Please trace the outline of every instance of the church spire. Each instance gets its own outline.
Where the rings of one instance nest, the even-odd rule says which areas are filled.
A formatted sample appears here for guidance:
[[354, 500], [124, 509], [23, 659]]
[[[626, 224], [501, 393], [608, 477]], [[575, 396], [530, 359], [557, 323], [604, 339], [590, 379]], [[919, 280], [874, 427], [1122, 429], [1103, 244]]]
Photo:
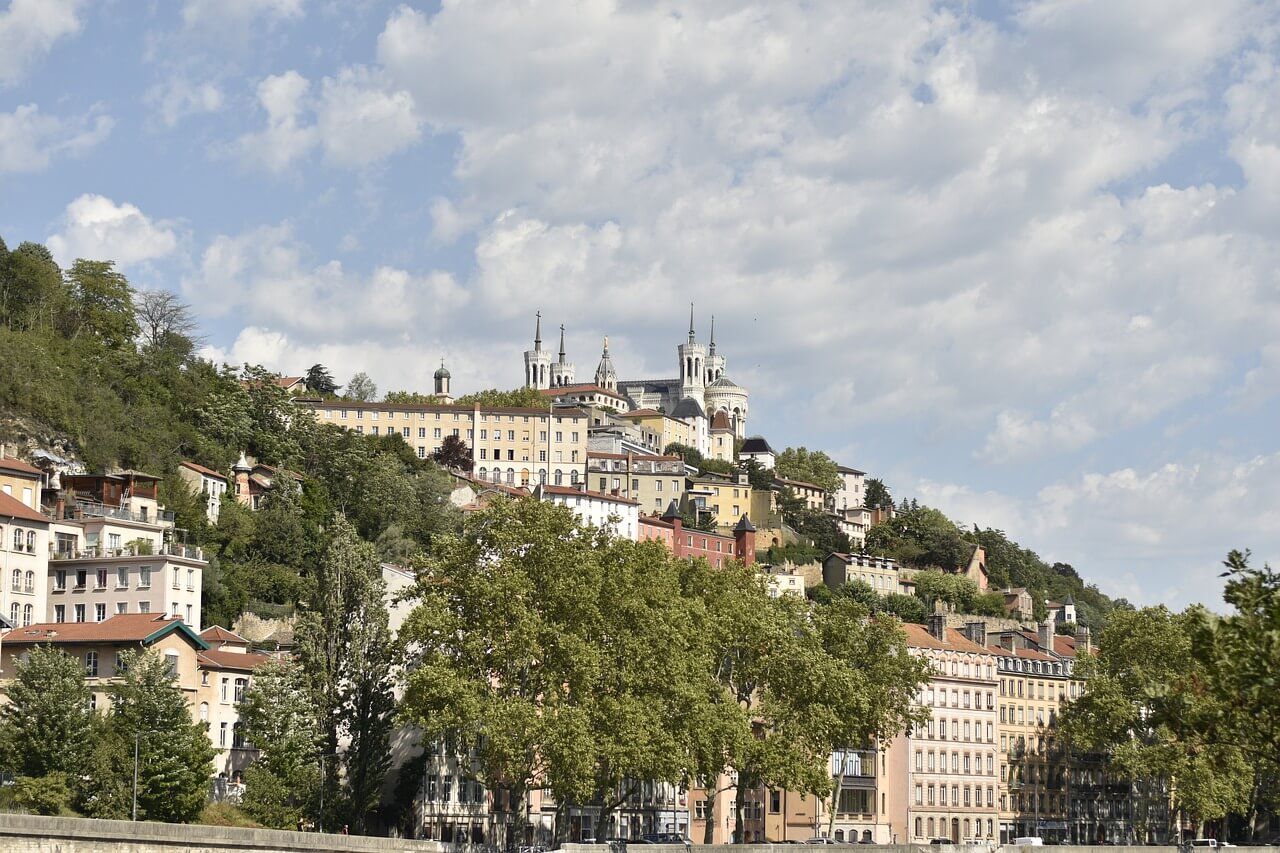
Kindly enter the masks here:
[[689, 343], [695, 343], [694, 314], [694, 303], [690, 302], [690, 319], [688, 335]]
[[560, 324], [560, 331], [559, 362], [562, 366], [566, 360], [565, 340], [564, 338], [565, 328], [564, 324]]
[[713, 313], [711, 320], [711, 325], [709, 349], [709, 354], [713, 356], [716, 354], [715, 329], [715, 318]]
[[535, 351], [541, 351], [541, 336], [540, 325], [541, 315], [540, 310], [536, 314], [536, 324], [534, 344], [535, 344]]

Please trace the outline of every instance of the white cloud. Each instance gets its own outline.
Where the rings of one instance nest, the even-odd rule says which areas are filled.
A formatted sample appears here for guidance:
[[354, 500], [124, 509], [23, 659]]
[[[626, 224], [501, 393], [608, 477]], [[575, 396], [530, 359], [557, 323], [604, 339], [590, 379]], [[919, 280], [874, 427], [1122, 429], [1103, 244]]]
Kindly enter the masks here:
[[114, 261], [122, 267], [167, 256], [177, 248], [178, 241], [174, 229], [165, 223], [153, 221], [132, 203], [117, 203], [106, 197], [94, 194], [84, 194], [72, 201], [64, 211], [60, 231], [48, 237], [46, 243], [58, 263], [65, 267], [77, 258]]
[[190, 29], [205, 29], [241, 31], [259, 21], [272, 22], [300, 19], [304, 14], [304, 0], [185, 0], [182, 11], [183, 23]]
[[236, 148], [242, 161], [248, 165], [273, 172], [282, 172], [308, 153], [318, 141], [315, 126], [305, 125], [303, 117], [309, 102], [310, 82], [294, 69], [281, 74], [266, 77], [257, 85], [257, 95], [260, 105], [267, 115], [266, 127], [261, 131], [244, 135], [237, 141]]
[[225, 98], [217, 85], [211, 82], [195, 83], [182, 77], [174, 77], [149, 89], [145, 97], [148, 104], [155, 110], [166, 127], [172, 128], [185, 118], [195, 115], [219, 111], [223, 106]]
[[80, 155], [99, 144], [109, 135], [114, 123], [111, 117], [94, 110], [76, 119], [67, 119], [41, 113], [36, 103], [17, 106], [12, 113], [0, 112], [0, 174], [41, 171], [59, 157]]
[[317, 129], [327, 158], [337, 165], [349, 167], [365, 166], [381, 160], [406, 148], [416, 142], [421, 137], [421, 122], [415, 115], [412, 97], [404, 90], [388, 91], [365, 69], [347, 68], [335, 78], [327, 78], [323, 82], [317, 117]]
[[81, 0], [11, 0], [7, 9], [0, 11], [0, 86], [13, 84], [21, 80], [32, 65], [50, 51], [56, 41], [79, 31], [82, 25], [78, 13], [82, 4]]

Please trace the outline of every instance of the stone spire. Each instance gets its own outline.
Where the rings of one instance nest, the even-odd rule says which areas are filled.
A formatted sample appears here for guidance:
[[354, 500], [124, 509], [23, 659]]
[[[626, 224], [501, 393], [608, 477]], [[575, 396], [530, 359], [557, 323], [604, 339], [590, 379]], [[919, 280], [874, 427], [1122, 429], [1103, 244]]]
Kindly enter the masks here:
[[711, 321], [709, 349], [709, 355], [714, 356], [716, 353], [715, 330], [715, 318], [712, 314]]
[[565, 340], [564, 336], [565, 332], [565, 328], [564, 324], [560, 324], [560, 331], [559, 362], [562, 365], [566, 363], [566, 357]]
[[616, 391], [617, 385], [617, 376], [610, 357], [607, 335], [603, 341], [603, 347], [602, 356], [595, 375], [595, 384], [610, 391]]
[[694, 315], [694, 303], [690, 302], [690, 320], [688, 334], [688, 343], [695, 343]]
[[541, 335], [540, 326], [541, 314], [539, 310], [536, 314], [536, 323], [534, 344], [535, 346], [535, 351], [541, 351]]

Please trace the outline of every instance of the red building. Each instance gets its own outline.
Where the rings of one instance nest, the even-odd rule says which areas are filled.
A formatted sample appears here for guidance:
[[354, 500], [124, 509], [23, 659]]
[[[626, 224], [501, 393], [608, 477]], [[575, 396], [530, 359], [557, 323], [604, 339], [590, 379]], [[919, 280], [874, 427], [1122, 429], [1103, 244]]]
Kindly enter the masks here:
[[639, 541], [656, 540], [663, 541], [676, 556], [689, 558], [704, 557], [712, 567], [721, 567], [726, 561], [736, 559], [747, 565], [755, 563], [754, 536], [755, 528], [745, 513], [734, 528], [732, 536], [684, 527], [681, 514], [673, 500], [662, 516], [640, 516], [638, 528]]

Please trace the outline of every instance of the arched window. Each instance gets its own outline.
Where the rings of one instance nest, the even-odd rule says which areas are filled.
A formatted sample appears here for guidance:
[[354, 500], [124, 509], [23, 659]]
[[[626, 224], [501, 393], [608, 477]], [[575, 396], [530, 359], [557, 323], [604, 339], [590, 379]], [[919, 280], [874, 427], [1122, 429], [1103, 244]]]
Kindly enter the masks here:
[[578, 486], [578, 472], [575, 470], [570, 473], [570, 482], [572, 486]]
[[935, 834], [935, 820], [932, 816], [927, 819], [928, 835], [929, 837], [933, 837]]
[[23, 549], [24, 538], [22, 529], [15, 527], [13, 533], [13, 549], [19, 551]]
[[24, 579], [24, 590], [28, 592], [34, 591], [34, 581], [35, 575], [33, 571], [26, 571]]
[[199, 716], [200, 722], [204, 724], [207, 728], [209, 720], [209, 706], [207, 702], [201, 702], [199, 710]]
[[506, 474], [506, 483], [509, 485], [514, 485], [515, 481], [515, 472], [514, 468], [508, 468]]
[[27, 532], [27, 551], [33, 553], [36, 551], [36, 534], [34, 530]]
[[919, 817], [915, 817], [915, 837], [922, 837], [923, 823], [923, 819]]
[[844, 839], [844, 831], [841, 829], [836, 829], [834, 835], [834, 840], [838, 843], [843, 843]]
[[557, 469], [554, 474], [554, 483], [557, 487], [563, 485], [563, 472]]
[[13, 591], [20, 591], [21, 587], [21, 580], [22, 574], [20, 570], [16, 568], [12, 570], [12, 581], [11, 585]]
[[480, 467], [478, 470], [478, 479], [483, 480], [487, 479], [487, 467]]
[[32, 624], [33, 614], [33, 606], [30, 604], [26, 604], [23, 609], [23, 626], [28, 626]]

